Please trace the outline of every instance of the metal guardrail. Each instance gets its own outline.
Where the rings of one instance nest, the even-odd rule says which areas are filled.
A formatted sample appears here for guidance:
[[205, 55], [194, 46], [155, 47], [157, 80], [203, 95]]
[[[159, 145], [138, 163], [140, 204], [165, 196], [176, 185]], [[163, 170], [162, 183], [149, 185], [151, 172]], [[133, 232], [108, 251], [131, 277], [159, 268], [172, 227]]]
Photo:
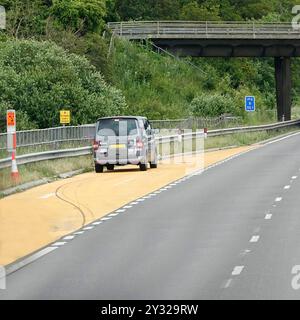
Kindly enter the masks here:
[[[72, 126], [59, 127], [43, 129], [39, 129], [22, 131], [17, 131], [17, 145], [20, 147], [25, 147], [41, 145], [56, 143], [80, 141], [85, 141], [89, 142], [93, 138], [95, 129], [95, 125]], [[7, 137], [7, 133], [0, 133], [0, 150], [6, 150]]]
[[[88, 155], [92, 153], [92, 149], [91, 145], [86, 147], [76, 148], [70, 149], [49, 151], [29, 154], [18, 156], [17, 157], [18, 164], [24, 164], [36, 162], [45, 160], [49, 160]], [[208, 132], [208, 137], [212, 137], [237, 133], [242, 132], [255, 132], [273, 130], [295, 126], [300, 124], [300, 119], [298, 120], [294, 120], [266, 125], [242, 127], [223, 129], [212, 130]], [[161, 144], [176, 141], [180, 135], [176, 135], [156, 137], [156, 141]], [[203, 129], [202, 131], [186, 133], [181, 135], [183, 140], [188, 140], [194, 138], [203, 136]], [[10, 157], [5, 159], [0, 160], [0, 169], [8, 167], [11, 165], [11, 161]]]
[[115, 35], [134, 40], [134, 39], [183, 38], [228, 39], [234, 38], [255, 39], [300, 39], [300, 31], [293, 28], [291, 23], [263, 23], [251, 21], [241, 22], [206, 21], [131, 21], [129, 22], [110, 22], [107, 26]]
[[[81, 145], [90, 145], [90, 140], [94, 139], [95, 125], [93, 124], [86, 124], [88, 125], [57, 127], [53, 128], [18, 131], [17, 134], [17, 143], [18, 147], [30, 147], [46, 145], [52, 145], [57, 149], [61, 148], [61, 143], [81, 142]], [[154, 128], [161, 129], [173, 129], [171, 128], [187, 129], [209, 127], [225, 126], [231, 125], [233, 126], [238, 124], [239, 117], [229, 117], [224, 115], [216, 118], [191, 118], [185, 119], [163, 120], [152, 120], [151, 122]], [[0, 133], [0, 150], [6, 150], [7, 137], [7, 133]]]

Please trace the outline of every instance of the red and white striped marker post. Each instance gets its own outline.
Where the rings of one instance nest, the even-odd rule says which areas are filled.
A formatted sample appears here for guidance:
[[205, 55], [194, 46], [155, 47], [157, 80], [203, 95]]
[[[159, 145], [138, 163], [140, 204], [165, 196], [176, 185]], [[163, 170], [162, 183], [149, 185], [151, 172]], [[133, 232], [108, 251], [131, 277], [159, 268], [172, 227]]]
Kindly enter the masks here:
[[11, 178], [14, 183], [18, 183], [20, 178], [17, 166], [16, 157], [17, 140], [16, 131], [16, 114], [15, 110], [7, 110], [7, 148], [8, 152], [11, 152], [12, 156]]

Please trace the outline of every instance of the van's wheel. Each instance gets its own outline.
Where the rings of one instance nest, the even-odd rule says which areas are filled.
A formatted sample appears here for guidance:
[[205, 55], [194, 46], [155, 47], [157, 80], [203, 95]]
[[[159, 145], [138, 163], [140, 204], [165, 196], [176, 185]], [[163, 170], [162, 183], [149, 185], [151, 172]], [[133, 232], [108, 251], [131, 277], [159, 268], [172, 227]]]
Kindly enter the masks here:
[[98, 173], [102, 173], [104, 168], [104, 166], [99, 164], [95, 164], [95, 172]]
[[157, 153], [155, 153], [155, 157], [153, 162], [150, 162], [150, 168], [157, 168], [158, 164], [157, 166]]
[[140, 167], [140, 171], [147, 171], [147, 164], [143, 163], [142, 163], [138, 166]]
[[109, 171], [113, 171], [114, 169], [114, 165], [113, 164], [109, 164], [108, 163], [107, 168]]
[[157, 168], [157, 163], [153, 162], [150, 162], [150, 168]]

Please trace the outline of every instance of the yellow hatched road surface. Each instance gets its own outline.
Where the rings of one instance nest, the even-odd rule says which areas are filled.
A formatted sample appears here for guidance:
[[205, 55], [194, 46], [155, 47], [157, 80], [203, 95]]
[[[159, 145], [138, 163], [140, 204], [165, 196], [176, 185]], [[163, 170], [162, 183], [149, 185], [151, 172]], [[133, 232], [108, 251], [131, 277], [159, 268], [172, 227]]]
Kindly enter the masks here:
[[106, 172], [102, 174], [90, 173], [83, 174], [72, 178], [37, 187], [21, 193], [10, 196], [0, 200], [0, 265], [6, 265], [47, 245], [93, 221], [121, 207], [129, 202], [154, 191], [173, 181], [181, 178], [193, 171], [201, 168], [201, 162], [206, 167], [230, 157], [255, 147], [243, 147], [206, 153], [202, 155], [185, 157], [185, 161], [180, 163], [165, 160], [160, 163], [158, 169], [150, 169], [145, 172], [140, 172], [137, 166], [120, 168], [113, 172]]

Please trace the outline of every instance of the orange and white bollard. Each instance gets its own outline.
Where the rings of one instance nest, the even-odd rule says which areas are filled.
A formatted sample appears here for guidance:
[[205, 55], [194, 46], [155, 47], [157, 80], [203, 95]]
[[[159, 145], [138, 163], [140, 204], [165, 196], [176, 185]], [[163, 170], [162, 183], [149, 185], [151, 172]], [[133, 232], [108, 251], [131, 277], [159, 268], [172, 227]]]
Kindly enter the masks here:
[[12, 153], [12, 161], [11, 174], [11, 178], [14, 183], [18, 183], [20, 179], [20, 177], [17, 165], [16, 157], [16, 153], [14, 150]]

